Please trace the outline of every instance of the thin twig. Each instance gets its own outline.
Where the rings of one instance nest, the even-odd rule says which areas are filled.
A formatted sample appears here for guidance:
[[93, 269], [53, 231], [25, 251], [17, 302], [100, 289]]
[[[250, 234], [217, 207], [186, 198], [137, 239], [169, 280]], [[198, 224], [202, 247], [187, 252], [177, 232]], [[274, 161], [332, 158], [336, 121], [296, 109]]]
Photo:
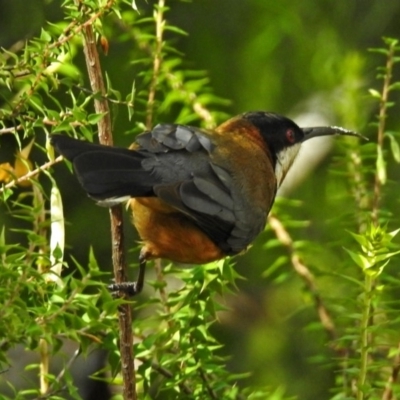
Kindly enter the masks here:
[[[152, 369], [153, 369], [161, 375], [169, 379], [173, 378], [175, 376], [170, 371], [165, 368], [154, 362], [152, 362], [151, 365]], [[188, 395], [192, 395], [194, 393], [193, 392], [188, 385], [183, 382], [181, 382], [177, 384], [183, 392]], [[148, 360], [143, 358], [137, 358], [144, 363], [148, 363]]]
[[[162, 54], [163, 34], [165, 22], [164, 19], [164, 14], [165, 0], [158, 0], [158, 4], [155, 8], [156, 41], [154, 54], [153, 67], [153, 71], [147, 103], [146, 116], [146, 128], [151, 131], [154, 115], [154, 104], [157, 88], [158, 79], [162, 62]], [[161, 284], [165, 282], [164, 274], [162, 268], [161, 260], [157, 259], [155, 262], [155, 267], [157, 279]], [[166, 312], [171, 312], [167, 304], [167, 295], [164, 286], [160, 286], [159, 291], [162, 303]]]
[[165, 286], [165, 280], [161, 259], [156, 259], [154, 263], [154, 267], [156, 274], [157, 281], [161, 284], [158, 287], [159, 295], [160, 293], [161, 303], [163, 304], [165, 312], [169, 313], [171, 312], [170, 308], [168, 305], [168, 294], [166, 293]]
[[[271, 227], [279, 241], [288, 249], [292, 265], [296, 273], [302, 278], [310, 292], [313, 296], [318, 315], [322, 325], [330, 340], [330, 347], [341, 361], [344, 366], [347, 362], [348, 356], [348, 350], [337, 345], [335, 343], [338, 338], [335, 325], [331, 316], [324, 304], [322, 298], [319, 294], [315, 283], [315, 279], [313, 275], [302, 261], [296, 252], [294, 247], [293, 240], [279, 219], [271, 213], [268, 218], [269, 226]], [[347, 380], [346, 374], [344, 374], [343, 379]], [[347, 368], [341, 368], [345, 371]]]
[[[394, 43], [389, 46], [389, 51], [386, 64], [384, 82], [380, 102], [380, 107], [378, 121], [377, 149], [378, 153], [378, 157], [383, 154], [383, 146], [386, 122], [388, 102], [392, 72], [394, 64], [394, 58], [396, 47]], [[376, 226], [378, 223], [378, 214], [380, 205], [381, 197], [382, 180], [378, 168], [377, 168], [375, 173], [374, 190], [374, 194], [372, 208], [372, 221]]]
[[83, 288], [92, 277], [90, 273], [89, 273], [82, 278], [81, 279], [81, 284], [80, 286], [73, 289], [69, 295], [68, 298], [64, 299], [62, 306], [61, 306], [55, 311], [48, 316], [42, 318], [43, 322], [47, 324], [51, 321], [55, 320], [58, 316], [63, 314], [70, 306], [73, 302], [77, 295], [82, 293]]
[[49, 392], [44, 395], [41, 395], [32, 399], [33, 400], [44, 400], [49, 399], [54, 396], [62, 393], [67, 391], [67, 387], [65, 384], [64, 386], [56, 390], [52, 391]]
[[17, 179], [15, 179], [11, 181], [5, 185], [0, 188], [0, 194], [4, 192], [7, 189], [11, 188], [16, 185], [33, 177], [40, 173], [40, 172], [48, 169], [54, 165], [55, 164], [63, 160], [63, 156], [58, 156], [57, 158], [51, 161], [49, 161], [35, 169]]
[[197, 348], [193, 342], [193, 337], [194, 336], [190, 335], [189, 340], [192, 346], [193, 352], [193, 357], [195, 360], [197, 364], [199, 364], [198, 368], [197, 369], [200, 375], [200, 377], [203, 383], [203, 385], [208, 393], [208, 398], [211, 399], [215, 400], [219, 398], [218, 394], [214, 391], [209, 382], [211, 381], [215, 381], [215, 376], [206, 373], [201, 365], [199, 358], [197, 356]]
[[365, 215], [360, 211], [365, 210], [370, 206], [368, 204], [370, 199], [366, 185], [365, 178], [362, 171], [363, 169], [363, 161], [361, 157], [360, 151], [358, 147], [357, 148], [351, 147], [347, 152], [347, 157], [348, 161], [347, 165], [350, 176], [352, 183], [351, 191], [354, 199], [357, 206], [357, 212], [356, 217], [358, 229], [361, 234], [365, 229], [365, 224], [366, 222]]
[[203, 368], [200, 365], [199, 370], [200, 376], [204, 384], [209, 395], [209, 398], [215, 400], [219, 399], [219, 397], [215, 391], [212, 388], [209, 383], [209, 380], [206, 373], [205, 373]]
[[[118, 100], [111, 98], [110, 98], [108, 94], [104, 94], [106, 95], [100, 95], [101, 98], [104, 99], [113, 104], [120, 105], [124, 105], [133, 109], [134, 108], [134, 104], [131, 102]], [[90, 91], [92, 90], [86, 88], [79, 85], [72, 85], [83, 92], [93, 95], [94, 95], [93, 91]]]
[[40, 370], [39, 374], [40, 378], [40, 391], [41, 395], [47, 394], [49, 390], [49, 381], [48, 377], [49, 371], [49, 351], [48, 344], [45, 338], [40, 338], [39, 343], [40, 365]]
[[98, 19], [111, 8], [115, 0], [109, 0], [98, 12], [93, 14], [90, 18], [80, 25], [77, 20], [72, 21], [64, 30], [59, 39], [45, 47], [41, 54], [32, 54], [32, 58], [42, 60], [40, 68], [35, 71], [36, 73], [34, 81], [26, 92], [26, 98], [22, 97], [13, 109], [13, 116], [17, 115], [19, 111], [26, 99], [33, 95], [40, 81], [45, 74], [48, 66], [51, 62], [49, 61], [51, 53], [51, 50], [59, 48], [65, 43], [76, 37], [79, 33], [92, 26], [94, 22]]
[[397, 381], [399, 376], [400, 370], [400, 342], [398, 345], [398, 350], [393, 363], [392, 372], [390, 376], [386, 385], [385, 390], [382, 397], [382, 400], [392, 400], [394, 399], [393, 394], [393, 386]]
[[[181, 78], [171, 70], [169, 66], [163, 65], [163, 70], [165, 70], [165, 76], [172, 89], [180, 93], [191, 106], [194, 112], [199, 118], [205, 122], [206, 129], [215, 127], [216, 123], [215, 119], [209, 110], [200, 102], [199, 97], [196, 92], [186, 89]], [[137, 29], [132, 29], [132, 27], [127, 25], [120, 19], [116, 17], [115, 22], [121, 30], [128, 34], [138, 47], [148, 55], [152, 57], [154, 52], [152, 47], [149, 46], [148, 43], [142, 41]]]
[[198, 96], [195, 92], [187, 91], [184, 87], [182, 82], [176, 75], [169, 71], [166, 75], [170, 82], [172, 87], [175, 91], [179, 91], [180, 93], [186, 97], [187, 101], [189, 101], [192, 105], [193, 110], [205, 123], [206, 128], [211, 128], [215, 127], [216, 123], [215, 119], [212, 115], [210, 111], [198, 100]]
[[371, 339], [368, 330], [370, 325], [371, 315], [372, 295], [374, 283], [374, 279], [370, 274], [366, 273], [365, 274], [364, 293], [362, 299], [362, 307], [360, 325], [360, 359], [358, 376], [356, 386], [356, 400], [363, 400], [366, 396], [365, 389], [368, 371], [368, 366], [369, 356], [371, 349]]
[[1, 54], [3, 61], [7, 61], [11, 57], [10, 53], [16, 53], [23, 49], [25, 47], [26, 43], [26, 41], [24, 40], [20, 40], [16, 42], [9, 47], [7, 53], [3, 53]]
[[[46, 215], [45, 203], [42, 191], [38, 186], [33, 185], [32, 189], [33, 199], [33, 210], [35, 210], [33, 214], [33, 230], [37, 237], [46, 237], [47, 231], [45, 227]], [[41, 337], [39, 340], [39, 355], [40, 359], [39, 366], [39, 371], [40, 393], [44, 396], [49, 390], [49, 376], [50, 358], [49, 345], [46, 337]], [[38, 243], [34, 240], [31, 240], [29, 245], [28, 254], [31, 255], [35, 250], [37, 254], [46, 254], [46, 248], [42, 242]], [[41, 256], [37, 262], [38, 273], [42, 274], [45, 270]], [[37, 320], [42, 327], [44, 332], [47, 328], [42, 324], [43, 320], [40, 318]], [[29, 257], [26, 258], [27, 264], [29, 266]]]
[[156, 29], [156, 41], [154, 54], [153, 67], [153, 73], [151, 82], [147, 104], [146, 119], [146, 127], [149, 131], [152, 128], [154, 111], [154, 106], [155, 98], [159, 75], [161, 67], [162, 59], [162, 55], [163, 35], [165, 23], [163, 16], [164, 9], [165, 5], [165, 0], [158, 0], [158, 5], [155, 9]]
[[[378, 121], [377, 144], [377, 158], [383, 158], [383, 149], [386, 125], [387, 111], [389, 100], [390, 86], [392, 78], [392, 74], [395, 61], [395, 56], [397, 41], [390, 43], [388, 51], [383, 84], [380, 102]], [[375, 173], [371, 218], [376, 227], [379, 223], [379, 212], [382, 194], [382, 185], [384, 184], [380, 173], [379, 168], [386, 168], [385, 164], [382, 166], [377, 165]], [[400, 368], [400, 357], [397, 353], [392, 369], [392, 373], [390, 377], [383, 393], [382, 400], [389, 400], [393, 398], [393, 385], [396, 381], [398, 377]], [[371, 345], [371, 338], [365, 333], [366, 338], [365, 343], [361, 343], [368, 349]], [[369, 325], [373, 326], [373, 310], [370, 313], [370, 321], [365, 325], [365, 331]], [[368, 352], [365, 356], [365, 366], [361, 365], [363, 367], [367, 370]], [[376, 285], [376, 282], [372, 282], [371, 286]], [[370, 293], [364, 293], [366, 298]], [[360, 395], [359, 398], [362, 399], [364, 395]], [[367, 274], [366, 276], [366, 282], [368, 279]], [[373, 307], [371, 302], [370, 307]]]
[[313, 275], [297, 254], [294, 248], [293, 241], [289, 234], [279, 219], [271, 213], [268, 218], [269, 226], [271, 227], [279, 241], [288, 249], [292, 265], [297, 274], [302, 278], [309, 290], [313, 295], [317, 311], [322, 325], [331, 341], [336, 340], [337, 336], [334, 323], [329, 312], [325, 306], [322, 299], [317, 290], [315, 283], [315, 279]]
[[[53, 127], [57, 126], [61, 123], [68, 117], [72, 116], [72, 113], [65, 112], [60, 115], [61, 118], [60, 121], [53, 120], [48, 118], [49, 117], [45, 117], [40, 121], [45, 125], [51, 126]], [[16, 132], [25, 128], [23, 124], [20, 124], [14, 127], [9, 127], [0, 129], [0, 135], [7, 134], [15, 134]], [[20, 119], [27, 121], [33, 122], [37, 122], [37, 118], [26, 115], [20, 117]], [[85, 123], [78, 121], [72, 121], [68, 124], [72, 127], [78, 127], [85, 126]]]
[[67, 385], [63, 385], [63, 386], [57, 389], [52, 389], [53, 386], [60, 383], [64, 376], [67, 371], [70, 371], [70, 368], [74, 362], [80, 354], [81, 353], [80, 348], [78, 348], [71, 357], [70, 359], [61, 371], [53, 382], [54, 383], [50, 386], [48, 391], [40, 396], [33, 399], [34, 400], [44, 400], [49, 398], [57, 394], [59, 394], [63, 392], [66, 392], [67, 388]]
[[15, 133], [19, 130], [21, 130], [23, 129], [23, 125], [19, 124], [21, 125], [14, 126], [16, 127], [12, 127], [4, 128], [0, 129], [0, 135], [7, 134]]
[[79, 346], [78, 348], [73, 354], [64, 367], [60, 372], [57, 377], [55, 381], [56, 382], [60, 382], [63, 378], [66, 372], [71, 370], [70, 369], [70, 368], [77, 358], [81, 353], [81, 350]]
[[[120, 305], [118, 314], [119, 320], [119, 333], [123, 387], [123, 395], [125, 400], [137, 400], [136, 387], [136, 381], [134, 365], [132, 325], [132, 314], [130, 304], [125, 304]], [[113, 265], [115, 282], [120, 283], [127, 281], [127, 267], [125, 259], [123, 232], [123, 218], [121, 205], [110, 208]], [[91, 25], [87, 25], [83, 31], [84, 41], [84, 51], [88, 73], [92, 90], [104, 97], [106, 93], [94, 32]], [[98, 123], [98, 132], [100, 143], [108, 145], [113, 144], [110, 112], [108, 102], [103, 98], [94, 99], [95, 109], [97, 113], [104, 113], [104, 117]]]

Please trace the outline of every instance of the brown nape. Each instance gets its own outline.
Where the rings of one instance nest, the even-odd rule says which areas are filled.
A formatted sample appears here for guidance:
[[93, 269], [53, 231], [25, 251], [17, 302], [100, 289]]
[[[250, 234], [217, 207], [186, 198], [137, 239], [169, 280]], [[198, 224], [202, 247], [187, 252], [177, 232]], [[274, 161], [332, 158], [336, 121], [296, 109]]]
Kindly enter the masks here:
[[229, 132], [233, 132], [237, 133], [241, 136], [246, 138], [246, 140], [250, 140], [255, 143], [262, 148], [269, 158], [271, 158], [270, 151], [259, 130], [259, 129], [250, 122], [242, 118], [235, 117], [230, 119], [224, 123], [218, 126], [215, 131], [229, 136]]
[[133, 214], [133, 221], [135, 226], [144, 245], [142, 251], [146, 259], [164, 258], [175, 262], [193, 264], [203, 264], [223, 258], [226, 255], [195, 224], [184, 215], [166, 204], [162, 201], [156, 198], [138, 198], [130, 200], [130, 204]]

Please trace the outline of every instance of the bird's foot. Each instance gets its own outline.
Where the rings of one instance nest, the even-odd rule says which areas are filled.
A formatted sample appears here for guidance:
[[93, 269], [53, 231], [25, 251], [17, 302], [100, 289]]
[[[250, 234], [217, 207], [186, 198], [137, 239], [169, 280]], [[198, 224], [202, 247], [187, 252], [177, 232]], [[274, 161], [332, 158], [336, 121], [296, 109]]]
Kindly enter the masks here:
[[139, 271], [136, 282], [125, 282], [113, 283], [108, 286], [108, 288], [114, 297], [120, 297], [122, 293], [129, 297], [132, 297], [138, 294], [142, 291], [144, 284], [145, 271], [146, 263], [146, 255], [145, 250], [142, 249], [139, 258]]
[[113, 283], [109, 285], [108, 286], [108, 290], [112, 293], [113, 297], [119, 297], [121, 292], [122, 293], [130, 297], [132, 297], [140, 293], [142, 289], [138, 283], [139, 282], [123, 282], [119, 283]]

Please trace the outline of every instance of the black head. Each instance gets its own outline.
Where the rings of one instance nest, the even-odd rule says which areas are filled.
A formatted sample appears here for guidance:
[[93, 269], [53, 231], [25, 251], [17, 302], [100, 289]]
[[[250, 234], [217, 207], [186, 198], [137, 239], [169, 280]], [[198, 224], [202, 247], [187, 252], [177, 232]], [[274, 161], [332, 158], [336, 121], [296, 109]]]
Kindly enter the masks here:
[[283, 150], [294, 145], [315, 137], [325, 136], [340, 135], [356, 136], [368, 140], [364, 137], [352, 131], [339, 127], [331, 126], [321, 127], [301, 128], [294, 122], [288, 118], [275, 113], [259, 111], [255, 111], [253, 112], [248, 112], [243, 114], [242, 117], [250, 122], [258, 128], [265, 142], [266, 142], [273, 154], [277, 154]]
[[272, 155], [275, 156], [283, 150], [296, 144], [301, 142], [305, 139], [305, 135], [302, 129], [294, 122], [288, 118], [274, 113], [258, 111], [253, 112], [248, 112], [242, 115], [242, 117], [252, 123], [256, 127], [257, 127], [266, 143], [271, 151]]
[[279, 186], [282, 182], [298, 153], [301, 143], [309, 139], [320, 136], [343, 135], [355, 136], [367, 139], [362, 136], [354, 132], [338, 127], [321, 127], [301, 128], [291, 120], [283, 116], [268, 112], [257, 111], [244, 113], [241, 117], [254, 125], [259, 131], [264, 141], [270, 150], [277, 180]]

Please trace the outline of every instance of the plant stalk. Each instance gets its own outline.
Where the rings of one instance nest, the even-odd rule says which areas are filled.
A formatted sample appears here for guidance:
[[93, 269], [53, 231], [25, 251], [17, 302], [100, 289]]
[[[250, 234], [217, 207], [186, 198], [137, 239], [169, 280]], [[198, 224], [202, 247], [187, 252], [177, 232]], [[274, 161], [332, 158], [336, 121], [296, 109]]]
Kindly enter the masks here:
[[372, 295], [374, 280], [370, 275], [371, 274], [365, 273], [365, 279], [364, 292], [362, 308], [362, 316], [360, 330], [361, 343], [360, 360], [360, 367], [358, 380], [357, 385], [357, 400], [363, 400], [365, 392], [365, 384], [367, 376], [369, 350], [369, 338], [368, 329], [370, 321], [371, 308], [372, 304]]
[[[104, 113], [104, 117], [98, 122], [98, 135], [101, 144], [109, 145], [113, 145], [112, 128], [109, 105], [107, 101], [104, 97], [106, 93], [99, 56], [97, 49], [95, 34], [92, 26], [88, 25], [83, 31], [84, 41], [84, 53], [89, 77], [92, 90], [96, 93], [100, 93], [102, 97], [94, 101], [96, 113]], [[119, 324], [119, 338], [121, 361], [121, 371], [123, 383], [123, 396], [124, 400], [137, 400], [136, 387], [136, 379], [134, 365], [133, 343], [132, 320], [132, 312], [130, 303], [120, 305], [118, 314]], [[115, 283], [121, 283], [127, 281], [127, 267], [125, 259], [123, 227], [123, 220], [122, 207], [120, 205], [110, 208], [111, 231], [112, 241], [112, 255]]]
[[[381, 95], [380, 106], [378, 120], [377, 149], [377, 158], [383, 153], [384, 137], [386, 124], [387, 112], [392, 74], [394, 63], [394, 59], [396, 48], [395, 43], [392, 43], [389, 48], [385, 70], [384, 82]], [[381, 178], [377, 167], [375, 174], [374, 185], [374, 191], [372, 207], [372, 220], [376, 227], [378, 224], [378, 216], [381, 198], [382, 179]]]
[[153, 124], [154, 110], [155, 97], [157, 89], [157, 85], [161, 67], [162, 61], [162, 56], [163, 36], [165, 23], [164, 16], [165, 0], [159, 0], [158, 5], [154, 11], [155, 15], [156, 31], [156, 41], [154, 53], [153, 68], [153, 74], [150, 86], [149, 94], [147, 103], [146, 118], [146, 127], [149, 131], [151, 129]]

